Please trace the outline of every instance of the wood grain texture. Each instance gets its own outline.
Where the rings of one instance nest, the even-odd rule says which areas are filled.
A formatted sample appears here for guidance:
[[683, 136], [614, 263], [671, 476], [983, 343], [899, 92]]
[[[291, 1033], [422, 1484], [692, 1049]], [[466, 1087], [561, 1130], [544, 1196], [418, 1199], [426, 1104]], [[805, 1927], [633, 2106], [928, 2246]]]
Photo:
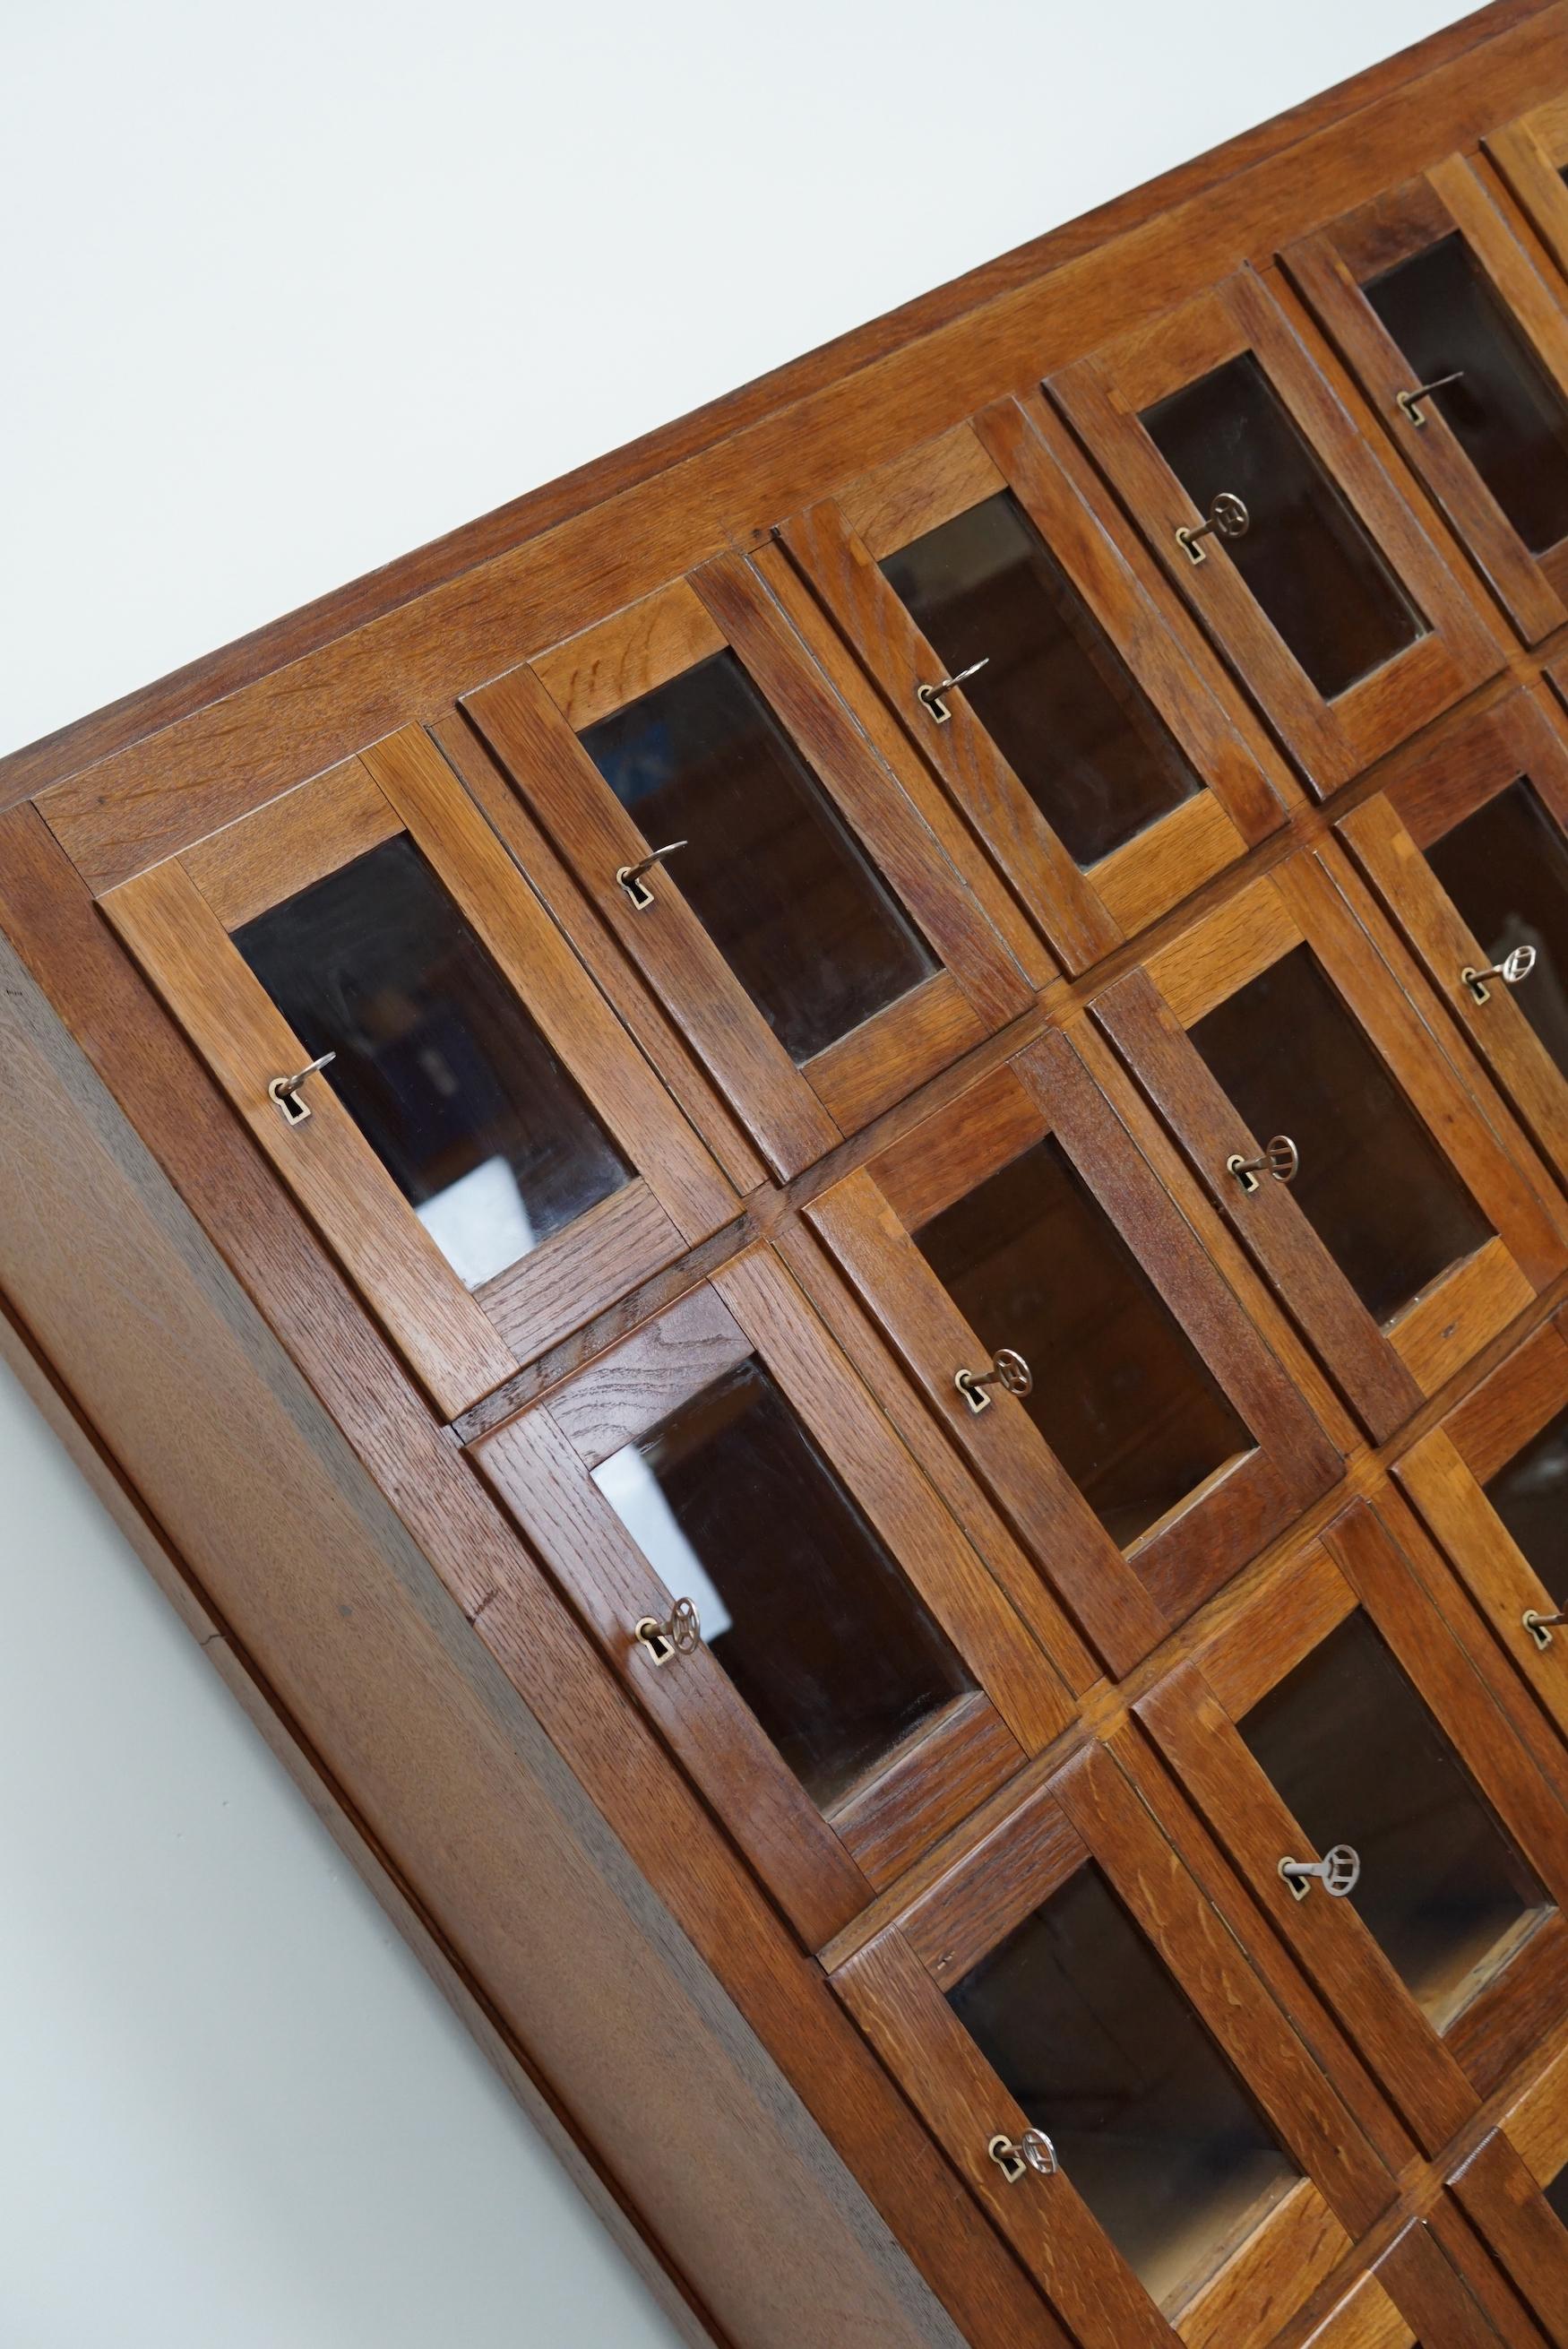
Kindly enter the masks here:
[[[737, 2232], [760, 2240], [805, 2222], [802, 2256], [829, 2343], [846, 2296], [894, 2342], [1010, 2341], [1035, 2322], [1036, 2298], [890, 2092], [703, 1813], [662, 1765], [634, 1713], [584, 1666], [589, 1653], [544, 1581], [443, 1440], [193, 1060], [131, 971], [32, 814], [7, 818], [0, 881], [5, 928], [85, 1017], [89, 1050], [178, 1173], [176, 1190], [7, 952], [5, 1010], [34, 1040], [9, 1053], [14, 1082], [45, 1088], [7, 1131], [8, 1179], [39, 1206], [6, 1221], [4, 1281], [213, 1598], [387, 1849], [394, 1852], [524, 2046], [542, 2048], [595, 2151], [679, 2263], [714, 2284], [710, 2304], [731, 2336], [798, 2343], [806, 2316], [715, 2249], [714, 2212], [731, 2192]], [[664, 1950], [644, 1978], [670, 2021], [672, 2054], [694, 2130], [690, 2162], [673, 2154], [686, 2122], [629, 2116], [625, 2080], [655, 2086], [637, 2013], [613, 1985], [643, 1969], [627, 1930]], [[883, 2229], [920, 2233], [944, 2201], [949, 2216], [916, 2261], [934, 2263], [945, 2317]], [[460, 1620], [503, 1590], [487, 1635], [506, 1652], [503, 1676]], [[592, 2013], [621, 2013], [633, 2039], [605, 2068]], [[712, 2114], [735, 2115], [739, 2159], [716, 2161]], [[432, 1803], [484, 1831], [429, 1834]], [[783, 2035], [748, 2088], [738, 2079], [778, 2030]], [[814, 2121], [792, 2085], [779, 2104], [779, 2059], [805, 2090]], [[227, 1268], [191, 1217], [193, 1206], [221, 1238]], [[854, 2211], [846, 2234], [829, 2211], [845, 2190]], [[862, 2197], [886, 2189], [894, 2211], [879, 2220]], [[644, 2192], [642, 2147], [665, 2176]], [[544, 1783], [538, 1807], [522, 1792], [536, 1764]], [[301, 1539], [305, 1510], [321, 1511], [319, 1537]], [[826, 2101], [806, 2077], [820, 2057]], [[837, 2141], [824, 2171], [810, 2148]]]
[[[1568, 823], [1568, 611], [1561, 566], [1509, 545], [1439, 427], [1421, 442], [1386, 412], [1396, 381], [1360, 288], [1369, 268], [1461, 233], [1550, 374], [1568, 382], [1562, 167], [1567, 161], [1568, 5], [1509, 3], [1407, 60], [1037, 245], [0, 768], [0, 795], [44, 793], [0, 822], [0, 1005], [8, 1072], [0, 1268], [75, 1402], [219, 1665], [323, 1770], [500, 2061], [526, 2081], [690, 2338], [730, 2349], [950, 2348], [1536, 2349], [1561, 2337], [1563, 2238], [1539, 2191], [1568, 2145], [1568, 1917], [1554, 1906], [1439, 2040], [1349, 1910], [1287, 1901], [1276, 1857], [1299, 1834], [1239, 1733], [1242, 1714], [1361, 1607], [1556, 1903], [1568, 1894], [1568, 1640], [1522, 1653], [1520, 1613], [1544, 1595], [1481, 1490], [1568, 1395], [1568, 1134], [1561, 1081], [1514, 1003], [1459, 1000], [1455, 957], [1479, 953], [1424, 854], [1519, 774]], [[241, 989], [227, 932], [402, 829], [418, 841], [638, 1170], [624, 1189], [473, 1299], [400, 1256], [408, 1211], [339, 1134], [334, 1169], [289, 1168], [255, 1102], [288, 1039]], [[670, 1599], [593, 1481], [594, 1465], [754, 1351], [976, 1683], [820, 1813], [707, 1650], [655, 1673], [632, 1628]], [[985, 2145], [1023, 2122], [944, 1995], [1078, 1868], [1100, 1868], [1305, 2174], [1210, 2278], [1157, 2309], [1067, 2178], [1006, 2183]], [[935, 976], [798, 1070], [665, 874], [640, 916], [613, 878], [648, 845], [583, 750], [583, 729], [728, 647], [938, 956]], [[1008, 1395], [975, 1421], [952, 1384], [977, 1342], [914, 1244], [917, 1226], [1049, 1134], [1257, 1439], [1123, 1553]], [[912, 696], [933, 654], [890, 594], [880, 559], [1004, 488], [1016, 498], [1201, 781], [1197, 795], [1081, 871], [965, 705], [937, 731]], [[1496, 1234], [1381, 1330], [1278, 1193], [1233, 1199], [1214, 1169], [1250, 1143], [1183, 1031], [1304, 942]], [[1434, 626], [1332, 705], [1314, 696], [1218, 550], [1200, 573], [1171, 560], [1176, 499], [1134, 410], [1249, 347], [1300, 431]]]
[[1418, 429], [1398, 402], [1413, 386], [1408, 361], [1360, 289], [1376, 272], [1450, 236], [1461, 237], [1480, 275], [1517, 326], [1548, 383], [1568, 386], [1568, 322], [1469, 160], [1455, 155], [1416, 181], [1285, 252], [1284, 266], [1363, 388], [1398, 447], [1526, 641], [1538, 643], [1568, 621], [1553, 551], [1532, 555], [1463, 450], [1437, 398], [1424, 405]]
[[1490, 133], [1485, 141], [1486, 150], [1547, 252], [1564, 276], [1568, 278], [1568, 191], [1561, 174], [1568, 158], [1568, 112], [1562, 98], [1553, 98]]

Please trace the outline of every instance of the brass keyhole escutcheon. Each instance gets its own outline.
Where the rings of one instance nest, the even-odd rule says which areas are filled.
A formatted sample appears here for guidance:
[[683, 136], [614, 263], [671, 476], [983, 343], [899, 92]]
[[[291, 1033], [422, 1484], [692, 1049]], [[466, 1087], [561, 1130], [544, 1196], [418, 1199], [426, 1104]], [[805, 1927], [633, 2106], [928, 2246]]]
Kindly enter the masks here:
[[644, 1646], [655, 1668], [664, 1668], [678, 1655], [691, 1654], [701, 1640], [701, 1625], [697, 1609], [691, 1599], [680, 1598], [674, 1601], [669, 1617], [662, 1620], [650, 1617], [641, 1618], [634, 1627], [634, 1638]]
[[954, 1382], [971, 1413], [977, 1415], [990, 1407], [991, 1398], [986, 1389], [997, 1384], [1020, 1399], [1032, 1392], [1033, 1377], [1028, 1362], [1013, 1349], [1001, 1349], [985, 1372], [975, 1373], [963, 1367], [955, 1374]]
[[1265, 1173], [1277, 1182], [1287, 1185], [1293, 1182], [1299, 1170], [1300, 1159], [1296, 1145], [1289, 1136], [1281, 1134], [1270, 1138], [1258, 1156], [1249, 1159], [1233, 1153], [1226, 1161], [1227, 1171], [1236, 1177], [1243, 1192], [1255, 1193], [1259, 1187], [1258, 1177]]
[[1212, 534], [1229, 540], [1238, 539], [1246, 534], [1251, 525], [1250, 512], [1243, 500], [1233, 492], [1220, 492], [1209, 508], [1207, 519], [1198, 526], [1179, 526], [1175, 533], [1176, 539], [1192, 564], [1197, 566], [1206, 560], [1207, 551], [1200, 542]]

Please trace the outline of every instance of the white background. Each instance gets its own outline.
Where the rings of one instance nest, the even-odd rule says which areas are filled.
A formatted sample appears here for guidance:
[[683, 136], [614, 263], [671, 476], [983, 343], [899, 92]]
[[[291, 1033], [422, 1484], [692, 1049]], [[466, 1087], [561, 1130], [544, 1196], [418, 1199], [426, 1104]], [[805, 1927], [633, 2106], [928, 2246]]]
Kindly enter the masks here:
[[[9, 0], [0, 18], [0, 749], [23, 742], [1295, 103], [1460, 14], [1425, 0], [1325, 0], [1294, 10], [1247, 0], [794, 0], [769, 9], [674, 0], [640, 7], [279, 0], [263, 11], [156, 0]], [[672, 2334], [13, 1387], [0, 1392], [0, 2349], [658, 2349]]]

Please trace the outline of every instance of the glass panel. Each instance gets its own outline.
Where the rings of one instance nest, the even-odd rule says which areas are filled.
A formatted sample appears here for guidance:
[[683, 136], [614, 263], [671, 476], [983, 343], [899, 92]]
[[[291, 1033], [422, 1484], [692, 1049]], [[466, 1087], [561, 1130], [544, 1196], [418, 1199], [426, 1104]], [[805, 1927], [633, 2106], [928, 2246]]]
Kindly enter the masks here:
[[1252, 518], [1247, 535], [1224, 542], [1226, 553], [1270, 621], [1322, 696], [1331, 700], [1426, 634], [1424, 621], [1284, 409], [1254, 357], [1249, 351], [1149, 409], [1141, 419], [1169, 466], [1204, 515], [1222, 491], [1240, 496]]
[[1568, 1606], [1568, 1409], [1562, 1411], [1491, 1479], [1484, 1490], [1508, 1532], [1559, 1608]]
[[1447, 1269], [1484, 1245], [1491, 1233], [1477, 1207], [1399, 1092], [1305, 946], [1294, 949], [1202, 1019], [1191, 1031], [1196, 1048], [1257, 1138], [1288, 1134], [1301, 1153], [1293, 1196], [1374, 1318], [1386, 1323]]
[[1461, 379], [1435, 394], [1431, 404], [1450, 429], [1494, 498], [1528, 548], [1538, 554], [1568, 535], [1568, 409], [1457, 233], [1404, 261], [1363, 287], [1368, 302], [1410, 365], [1413, 388], [1461, 370]]
[[1315, 1849], [1283, 1857], [1321, 1857], [1335, 1843], [1348, 1843], [1362, 1858], [1360, 1881], [1348, 1898], [1435, 2028], [1444, 2030], [1507, 1960], [1550, 1905], [1530, 1869], [1474, 1790], [1450, 1747], [1364, 1614], [1351, 1616], [1245, 1715], [1239, 1726], [1247, 1745]]
[[784, 1049], [799, 1065], [929, 978], [937, 967], [732, 653], [717, 654], [588, 729], [582, 738], [592, 759], [651, 845], [686, 841], [671, 868], [683, 894]]
[[509, 1266], [632, 1178], [628, 1166], [502, 975], [407, 835], [397, 835], [235, 931], [233, 943], [312, 1057], [335, 1052], [325, 1077], [460, 1278], [472, 1288]]
[[1559, 1068], [1568, 1074], [1568, 841], [1545, 812], [1527, 781], [1522, 779], [1480, 807], [1425, 852], [1433, 872], [1491, 962], [1522, 942], [1536, 947], [1537, 965], [1514, 991], [1514, 1000]]
[[923, 1226], [915, 1235], [919, 1247], [987, 1350], [1014, 1348], [1031, 1364], [1036, 1379], [1023, 1407], [1115, 1540], [1126, 1547], [1229, 1460], [1253, 1448], [1253, 1438], [1136, 1259], [1053, 1138], [1026, 1151]]
[[593, 1471], [594, 1479], [671, 1594], [696, 1603], [706, 1643], [808, 1793], [825, 1809], [861, 1780], [907, 1736], [974, 1683], [840, 1479], [761, 1367], [749, 1361], [685, 1403], [647, 1435], [621, 1448]]
[[1093, 1867], [1083, 1868], [956, 1985], [949, 2002], [1029, 2122], [1049, 2135], [1067, 2177], [1161, 2309], [1174, 2316], [1297, 2179], [1297, 2174], [1169, 1975]]
[[1080, 866], [1088, 866], [1200, 790], [1198, 780], [1153, 716], [1125, 665], [1011, 495], [1005, 492], [954, 517], [882, 561], [881, 568], [951, 674], [983, 657], [988, 665], [964, 687], [964, 696], [1040, 811]]

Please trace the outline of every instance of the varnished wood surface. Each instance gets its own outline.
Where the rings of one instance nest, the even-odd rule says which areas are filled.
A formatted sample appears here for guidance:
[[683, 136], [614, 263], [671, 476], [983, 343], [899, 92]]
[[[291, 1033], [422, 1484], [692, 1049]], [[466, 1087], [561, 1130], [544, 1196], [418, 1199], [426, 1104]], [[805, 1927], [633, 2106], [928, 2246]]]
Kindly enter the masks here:
[[[1568, 1650], [1524, 1655], [1516, 1617], [1541, 1588], [1491, 1520], [1480, 1483], [1567, 1393], [1568, 1206], [1556, 1097], [1514, 1027], [1491, 1038], [1443, 987], [1449, 948], [1418, 854], [1526, 746], [1559, 781], [1568, 623], [1377, 417], [1380, 382], [1319, 266], [1458, 220], [1549, 356], [1563, 339], [1550, 185], [1568, 151], [1568, 5], [1502, 5], [1252, 138], [0, 767], [0, 1009], [18, 1112], [0, 1125], [0, 1165], [22, 1206], [0, 1244], [0, 1277], [165, 1553], [192, 1624], [326, 1775], [502, 2061], [532, 2074], [694, 2342], [1097, 2349], [1533, 2349], [1559, 2338], [1557, 2225], [1538, 2192], [1560, 2138], [1568, 1921], [1553, 1914], [1439, 2042], [1349, 1911], [1295, 1910], [1266, 1863], [1288, 1825], [1233, 1724], [1356, 1606], [1365, 1608], [1555, 1899], [1568, 1899]], [[169, 1019], [107, 926], [181, 875], [220, 936], [387, 835], [390, 823], [459, 865], [480, 934], [522, 992], [540, 987], [643, 1180], [583, 1220], [580, 1267], [519, 1267], [474, 1298], [379, 1309], [437, 1402], [433, 1417], [334, 1268], [378, 1247], [374, 1173], [341, 1168], [333, 1212], [367, 1201], [362, 1232], [279, 1188], [267, 1131], [210, 1081], [233, 1047], [232, 1002], [178, 968], [194, 923], [139, 941]], [[976, 1689], [826, 1818], [812, 1809], [710, 1656], [685, 1680], [645, 1669], [627, 1621], [667, 1595], [593, 1503], [591, 1466], [755, 1347], [970, 1666]], [[942, 1993], [1077, 1866], [1101, 1866], [1305, 2175], [1171, 2321], [1158, 2313], [1066, 2180], [1004, 2182], [985, 2141], [1020, 2125]], [[605, 816], [577, 731], [733, 643], [842, 816], [940, 950], [937, 978], [800, 1071], [784, 1059], [694, 920], [653, 932], [603, 885], [638, 837]], [[955, 1418], [948, 1355], [973, 1343], [917, 1267], [908, 1228], [1051, 1130], [1259, 1441], [1124, 1557], [1048, 1456], [1006, 1461], [1016, 1405]], [[964, 719], [934, 745], [908, 709], [911, 646], [875, 589], [875, 557], [1010, 481], [1208, 788], [1080, 874]], [[1181, 1031], [1305, 936], [1498, 1235], [1382, 1332], [1269, 1196], [1251, 1229], [1210, 1164], [1223, 1119]], [[1381, 676], [1318, 709], [1214, 564], [1201, 595], [1173, 564], [1120, 412], [1248, 343], [1436, 626]]]

